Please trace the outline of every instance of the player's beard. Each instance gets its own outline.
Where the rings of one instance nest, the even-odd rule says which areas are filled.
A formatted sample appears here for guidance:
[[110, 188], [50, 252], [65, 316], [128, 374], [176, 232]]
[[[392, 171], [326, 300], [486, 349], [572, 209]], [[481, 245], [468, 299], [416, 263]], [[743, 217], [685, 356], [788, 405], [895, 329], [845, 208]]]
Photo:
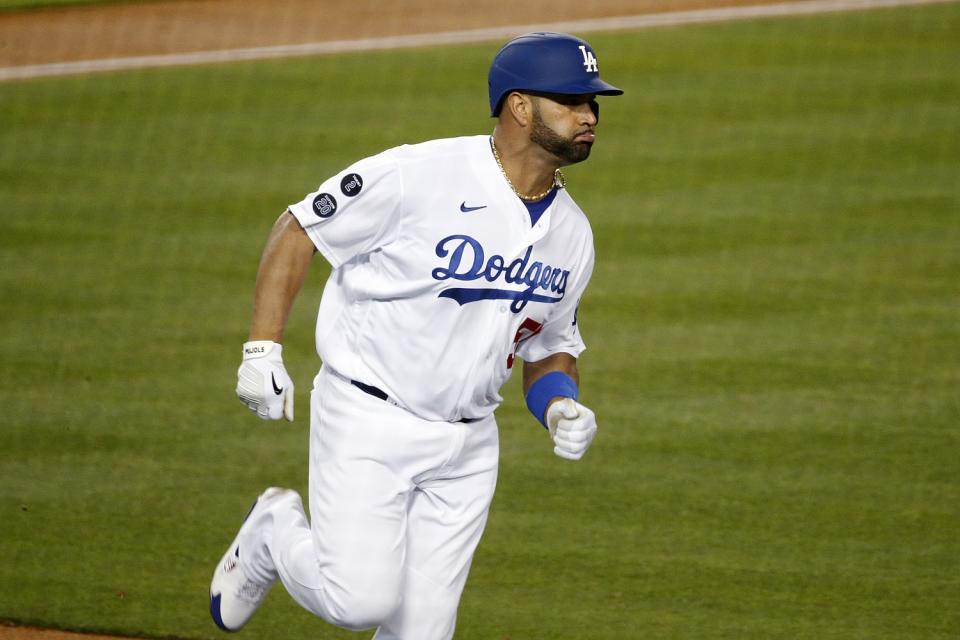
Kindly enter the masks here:
[[562, 160], [565, 165], [578, 163], [588, 159], [593, 142], [577, 142], [572, 139], [568, 140], [546, 125], [541, 116], [539, 105], [534, 105], [532, 116], [532, 128], [530, 136], [531, 141], [537, 144], [550, 153]]

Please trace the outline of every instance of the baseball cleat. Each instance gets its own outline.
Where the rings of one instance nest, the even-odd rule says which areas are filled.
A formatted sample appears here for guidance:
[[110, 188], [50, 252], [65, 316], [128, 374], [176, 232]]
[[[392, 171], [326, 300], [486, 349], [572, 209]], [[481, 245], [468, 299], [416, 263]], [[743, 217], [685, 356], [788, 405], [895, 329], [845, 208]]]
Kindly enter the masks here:
[[256, 510], [275, 498], [292, 492], [291, 490], [272, 487], [259, 496], [250, 509], [237, 535], [215, 569], [210, 589], [210, 613], [215, 624], [224, 631], [237, 631], [246, 624], [265, 599], [275, 579], [265, 584], [249, 579], [244, 573], [240, 564], [240, 541], [253, 521], [251, 517]]

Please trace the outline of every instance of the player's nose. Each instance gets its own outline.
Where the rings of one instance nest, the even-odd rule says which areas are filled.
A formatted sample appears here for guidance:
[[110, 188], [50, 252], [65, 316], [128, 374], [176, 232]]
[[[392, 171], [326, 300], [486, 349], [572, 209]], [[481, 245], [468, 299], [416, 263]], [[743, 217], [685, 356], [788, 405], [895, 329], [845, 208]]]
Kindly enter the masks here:
[[578, 106], [578, 115], [580, 119], [580, 124], [588, 126], [592, 128], [596, 126], [598, 122], [598, 114], [592, 103], [585, 103]]

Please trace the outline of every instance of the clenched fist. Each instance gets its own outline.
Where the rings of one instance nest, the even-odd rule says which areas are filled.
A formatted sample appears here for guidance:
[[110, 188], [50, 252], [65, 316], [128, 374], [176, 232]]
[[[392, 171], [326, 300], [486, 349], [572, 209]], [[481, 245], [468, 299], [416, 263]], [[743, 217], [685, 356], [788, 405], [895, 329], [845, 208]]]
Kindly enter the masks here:
[[261, 419], [279, 420], [283, 416], [289, 421], [293, 421], [294, 407], [294, 385], [284, 366], [282, 359], [282, 345], [271, 341], [251, 341], [243, 345], [243, 361], [238, 371], [238, 380], [236, 392], [240, 400]]
[[594, 412], [570, 398], [564, 398], [550, 405], [546, 415], [546, 423], [551, 436], [555, 444], [554, 453], [559, 457], [575, 461], [581, 459], [595, 436], [597, 428]]

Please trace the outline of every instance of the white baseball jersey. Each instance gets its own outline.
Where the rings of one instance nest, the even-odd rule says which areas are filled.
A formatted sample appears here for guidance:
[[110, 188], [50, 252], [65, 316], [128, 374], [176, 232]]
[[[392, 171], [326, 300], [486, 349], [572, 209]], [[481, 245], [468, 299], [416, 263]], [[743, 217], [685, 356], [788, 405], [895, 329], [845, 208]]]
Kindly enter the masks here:
[[508, 184], [491, 152], [489, 135], [438, 140], [394, 148], [360, 161], [320, 185], [319, 189], [289, 208], [333, 269], [325, 288], [318, 315], [316, 334], [318, 352], [325, 365], [343, 376], [381, 389], [402, 407], [427, 420], [450, 421], [488, 416], [502, 401], [499, 391], [511, 374], [516, 356], [532, 362], [562, 351], [577, 357], [585, 348], [577, 323], [577, 305], [592, 273], [594, 258], [592, 233], [587, 218], [563, 189], [535, 224]]

